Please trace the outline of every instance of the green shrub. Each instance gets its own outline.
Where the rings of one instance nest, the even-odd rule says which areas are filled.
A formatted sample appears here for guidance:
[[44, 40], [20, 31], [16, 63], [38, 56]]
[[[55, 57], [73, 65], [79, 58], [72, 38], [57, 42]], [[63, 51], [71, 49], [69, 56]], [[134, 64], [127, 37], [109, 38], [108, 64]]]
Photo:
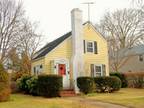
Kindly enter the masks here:
[[35, 76], [32, 77], [26, 81], [27, 86], [28, 84], [28, 89], [29, 93], [33, 95], [37, 95], [37, 84], [38, 78]]
[[85, 93], [83, 94], [91, 93], [93, 91], [94, 87], [94, 82], [92, 77], [78, 77], [77, 80], [77, 85], [81, 92]]
[[24, 93], [29, 93], [29, 91], [27, 81], [28, 80], [32, 77], [28, 75], [24, 75], [16, 81], [18, 82], [17, 83], [18, 87], [20, 90], [26, 92]]
[[115, 76], [119, 78], [121, 80], [122, 86], [120, 87], [125, 88], [128, 86], [128, 83], [124, 74], [125, 73], [113, 72], [109, 74], [111, 75], [109, 76]]
[[10, 95], [10, 90], [9, 79], [9, 75], [8, 74], [4, 69], [1, 63], [0, 65], [0, 101], [7, 101], [9, 99]]
[[57, 75], [40, 75], [39, 74], [37, 83], [38, 89], [38, 95], [39, 95], [46, 97], [56, 97], [60, 95], [60, 91], [62, 88], [62, 77]]
[[105, 92], [110, 92], [108, 93], [112, 92], [117, 91], [121, 88], [121, 81], [118, 77], [112, 76], [109, 76], [105, 77], [95, 77], [94, 80], [96, 87], [96, 92], [100, 92], [104, 93]]

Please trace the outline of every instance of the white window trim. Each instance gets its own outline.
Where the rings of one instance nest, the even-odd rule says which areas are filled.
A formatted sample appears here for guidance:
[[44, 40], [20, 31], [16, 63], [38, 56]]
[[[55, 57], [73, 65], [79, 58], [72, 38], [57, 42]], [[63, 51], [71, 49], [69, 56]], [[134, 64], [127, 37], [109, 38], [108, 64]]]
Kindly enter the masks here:
[[[37, 65], [33, 67], [33, 73], [36, 75], [38, 75], [42, 73], [43, 69], [43, 65], [41, 64], [39, 65]], [[42, 65], [42, 68], [39, 67]], [[35, 67], [35, 71], [34, 73], [34, 69]]]
[[[89, 40], [84, 43], [86, 43], [85, 48], [86, 46], [86, 52], [89, 53], [94, 53], [95, 48], [94, 47], [94, 41], [89, 41]], [[93, 45], [93, 52], [88, 52], [87, 50], [88, 42], [91, 42]]]

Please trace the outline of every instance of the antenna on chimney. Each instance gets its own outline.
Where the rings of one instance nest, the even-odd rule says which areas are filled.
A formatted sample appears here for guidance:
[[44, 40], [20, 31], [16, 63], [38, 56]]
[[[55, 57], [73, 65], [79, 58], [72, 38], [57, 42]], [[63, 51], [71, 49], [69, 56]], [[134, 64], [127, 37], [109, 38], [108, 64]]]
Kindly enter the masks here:
[[94, 2], [86, 2], [81, 4], [86, 4], [88, 7], [88, 20], [90, 23], [90, 5], [94, 4]]

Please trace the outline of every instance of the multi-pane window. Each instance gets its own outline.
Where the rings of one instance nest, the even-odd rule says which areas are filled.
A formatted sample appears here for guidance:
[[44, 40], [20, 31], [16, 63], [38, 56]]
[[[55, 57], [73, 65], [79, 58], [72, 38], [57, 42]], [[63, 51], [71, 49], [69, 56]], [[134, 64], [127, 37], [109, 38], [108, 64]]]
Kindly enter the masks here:
[[106, 74], [106, 66], [103, 64], [98, 65], [96, 64], [91, 64], [91, 75], [92, 77], [105, 76]]
[[87, 52], [92, 52], [93, 54], [94, 50], [94, 43], [92, 42], [87, 42]]
[[84, 49], [84, 53], [88, 53], [87, 52], [89, 53], [98, 54], [98, 50], [97, 43], [96, 41], [91, 41], [83, 40]]
[[102, 76], [102, 66], [95, 66], [95, 70], [94, 73], [95, 71], [95, 76]]
[[43, 66], [42, 65], [38, 65], [33, 68], [34, 75], [39, 75], [42, 71]]

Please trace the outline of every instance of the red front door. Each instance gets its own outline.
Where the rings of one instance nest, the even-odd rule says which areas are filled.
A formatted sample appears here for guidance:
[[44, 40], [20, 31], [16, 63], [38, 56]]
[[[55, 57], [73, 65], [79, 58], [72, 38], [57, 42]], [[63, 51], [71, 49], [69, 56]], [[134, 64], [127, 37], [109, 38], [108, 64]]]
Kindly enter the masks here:
[[62, 76], [65, 75], [66, 75], [66, 68], [65, 64], [59, 64], [58, 67], [58, 74]]

